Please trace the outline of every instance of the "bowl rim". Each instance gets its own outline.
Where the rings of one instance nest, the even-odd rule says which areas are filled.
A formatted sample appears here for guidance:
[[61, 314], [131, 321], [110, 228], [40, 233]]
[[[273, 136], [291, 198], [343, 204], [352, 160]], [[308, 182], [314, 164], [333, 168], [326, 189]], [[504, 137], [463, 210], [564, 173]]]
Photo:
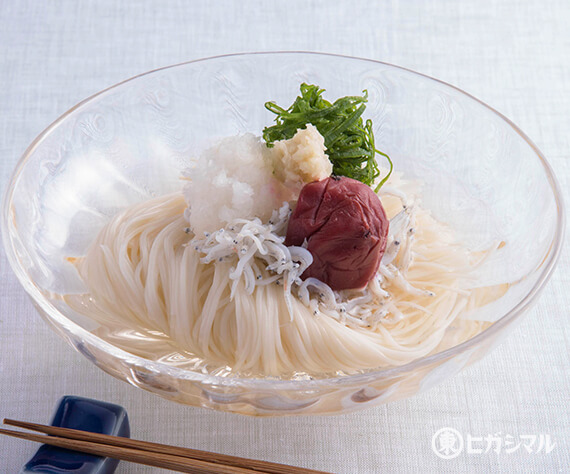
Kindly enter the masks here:
[[[84, 99], [73, 106], [47, 126], [31, 143], [18, 161], [10, 178], [3, 197], [1, 221], [2, 239], [9, 263], [24, 289], [43, 312], [51, 326], [59, 331], [65, 331], [79, 337], [85, 342], [100, 349], [130, 366], [141, 367], [172, 376], [179, 379], [222, 387], [243, 387], [276, 390], [291, 390], [334, 387], [359, 384], [382, 377], [394, 377], [465, 352], [501, 330], [527, 310], [535, 302], [553, 273], [561, 252], [566, 221], [561, 190], [552, 168], [541, 151], [524, 132], [507, 117], [476, 97], [454, 85], [408, 68], [377, 60], [332, 53], [296, 50], [244, 52], [211, 56], [178, 63], [153, 69], [133, 76], [108, 87]], [[400, 366], [368, 370], [354, 374], [312, 379], [281, 379], [274, 377], [247, 377], [214, 375], [180, 368], [134, 355], [98, 337], [63, 315], [44, 295], [27, 275], [15, 253], [15, 249], [7, 228], [12, 225], [11, 203], [17, 181], [30, 156], [51, 132], [72, 113], [99, 97], [137, 79], [154, 73], [201, 62], [245, 57], [266, 56], [272, 55], [311, 55], [360, 61], [400, 70], [450, 88], [478, 103], [508, 124], [527, 144], [534, 152], [542, 165], [552, 190], [557, 209], [555, 231], [546, 256], [541, 265], [541, 271], [534, 286], [519, 303], [489, 327], [467, 341], [440, 352], [417, 359]]]

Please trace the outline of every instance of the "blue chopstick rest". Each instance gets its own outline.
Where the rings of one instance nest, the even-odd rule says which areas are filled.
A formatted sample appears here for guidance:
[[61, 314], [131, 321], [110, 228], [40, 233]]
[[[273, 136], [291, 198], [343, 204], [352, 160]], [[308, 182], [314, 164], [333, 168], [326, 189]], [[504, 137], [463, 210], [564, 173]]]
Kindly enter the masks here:
[[[125, 437], [130, 437], [130, 429], [127, 412], [124, 408], [118, 405], [91, 399], [73, 396], [63, 396], [54, 414], [51, 425], [55, 426]], [[47, 445], [43, 444], [36, 453], [25, 465], [20, 472], [21, 474], [34, 473], [67, 474], [112, 474], [115, 470], [119, 461], [115, 459], [102, 457]]]

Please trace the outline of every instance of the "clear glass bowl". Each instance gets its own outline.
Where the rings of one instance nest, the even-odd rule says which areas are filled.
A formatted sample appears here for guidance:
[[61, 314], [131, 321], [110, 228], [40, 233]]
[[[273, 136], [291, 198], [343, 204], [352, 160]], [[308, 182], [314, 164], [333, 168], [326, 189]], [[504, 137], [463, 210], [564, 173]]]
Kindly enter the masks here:
[[[111, 87], [78, 104], [49, 126], [26, 150], [8, 186], [2, 209], [3, 238], [9, 262], [44, 319], [67, 341], [101, 369], [136, 386], [181, 403], [253, 415], [316, 414], [346, 412], [414, 395], [449, 377], [486, 354], [536, 300], [552, 272], [560, 251], [564, 226], [564, 213], [557, 181], [541, 152], [513, 123], [489, 107], [453, 86], [408, 70], [380, 62], [332, 55], [296, 52], [243, 54], [210, 58], [151, 71]], [[338, 97], [368, 89], [369, 101], [366, 116], [374, 121], [377, 146], [390, 155], [398, 171], [424, 182], [423, 203], [438, 219], [451, 225], [471, 248], [481, 247], [493, 240], [503, 240], [509, 244], [479, 275], [482, 283], [514, 282], [509, 291], [493, 304], [480, 310], [496, 322], [481, 334], [458, 346], [399, 367], [316, 380], [295, 380], [227, 378], [194, 372], [134, 355], [93, 334], [93, 322], [75, 313], [54, 295], [79, 291], [84, 287], [66, 257], [82, 255], [98, 230], [118, 211], [144, 199], [180, 189], [179, 172], [190, 155], [195, 156], [214, 139], [243, 132], [259, 133], [274, 117], [262, 107], [266, 100], [291, 104], [302, 81], [325, 87], [327, 97]]]

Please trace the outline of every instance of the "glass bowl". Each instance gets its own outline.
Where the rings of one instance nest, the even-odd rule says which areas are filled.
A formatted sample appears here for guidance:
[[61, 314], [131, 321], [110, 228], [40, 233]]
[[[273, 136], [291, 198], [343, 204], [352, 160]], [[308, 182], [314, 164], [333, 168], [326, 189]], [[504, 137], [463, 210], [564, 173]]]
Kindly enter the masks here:
[[[554, 174], [538, 148], [510, 121], [486, 105], [457, 88], [409, 70], [375, 61], [325, 54], [286, 52], [229, 55], [189, 62], [144, 73], [105, 90], [76, 105], [46, 129], [25, 151], [7, 188], [2, 209], [3, 239], [9, 262], [43, 318], [71, 345], [105, 372], [168, 399], [186, 404], [252, 415], [318, 414], [347, 412], [415, 395], [452, 376], [490, 351], [536, 301], [553, 270], [560, 251], [564, 226], [563, 204]], [[436, 218], [452, 226], [472, 249], [498, 239], [508, 244], [479, 274], [481, 284], [513, 283], [499, 300], [481, 309], [482, 316], [494, 322], [488, 329], [462, 344], [398, 367], [312, 380], [284, 380], [273, 378], [230, 378], [182, 369], [172, 361], [154, 361], [128, 351], [95, 334], [96, 324], [69, 308], [57, 295], [82, 291], [83, 285], [67, 257], [83, 255], [97, 231], [119, 210], [145, 199], [181, 189], [180, 172], [190, 156], [194, 156], [215, 139], [244, 132], [260, 133], [274, 118], [262, 105], [269, 99], [283, 105], [293, 102], [301, 82], [319, 84], [331, 98], [368, 91], [369, 101], [365, 117], [373, 119], [377, 147], [390, 155], [397, 169], [407, 177], [423, 181], [423, 202]]]

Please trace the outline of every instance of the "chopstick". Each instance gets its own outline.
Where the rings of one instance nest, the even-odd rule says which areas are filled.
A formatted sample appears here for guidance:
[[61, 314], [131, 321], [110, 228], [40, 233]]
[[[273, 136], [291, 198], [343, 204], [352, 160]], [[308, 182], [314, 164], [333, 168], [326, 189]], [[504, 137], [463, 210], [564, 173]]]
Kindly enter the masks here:
[[0, 434], [11, 436], [101, 456], [184, 472], [189, 472], [199, 474], [210, 474], [214, 473], [225, 474], [267, 473], [280, 474], [327, 474], [322, 471], [318, 471], [276, 463], [208, 452], [189, 448], [184, 448], [109, 435], [8, 419], [4, 419], [4, 424], [45, 433], [49, 436], [4, 429], [0, 428]]

